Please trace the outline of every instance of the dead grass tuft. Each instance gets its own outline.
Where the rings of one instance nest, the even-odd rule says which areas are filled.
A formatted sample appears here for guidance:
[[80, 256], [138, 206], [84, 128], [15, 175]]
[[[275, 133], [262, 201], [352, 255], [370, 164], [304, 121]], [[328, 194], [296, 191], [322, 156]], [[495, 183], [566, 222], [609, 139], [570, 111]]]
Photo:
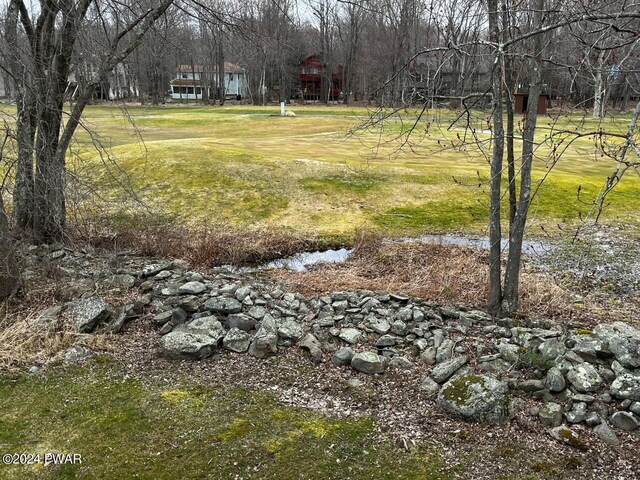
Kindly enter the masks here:
[[0, 321], [0, 371], [17, 371], [20, 367], [37, 364], [44, 364], [61, 351], [67, 349], [74, 343], [76, 335], [59, 322], [48, 325], [40, 320], [41, 309], [32, 308], [28, 311], [10, 314], [6, 312], [4, 316]]
[[334, 241], [310, 237], [303, 237], [275, 228], [264, 228], [253, 230], [245, 226], [237, 227], [220, 223], [205, 226], [193, 227], [182, 226], [169, 219], [152, 219], [145, 217], [118, 223], [99, 224], [80, 240], [87, 240], [95, 247], [105, 250], [132, 250], [142, 255], [169, 258], [180, 258], [190, 261], [194, 266], [208, 268], [225, 265], [246, 266], [254, 266], [304, 251], [326, 248], [342, 244], [338, 238]]

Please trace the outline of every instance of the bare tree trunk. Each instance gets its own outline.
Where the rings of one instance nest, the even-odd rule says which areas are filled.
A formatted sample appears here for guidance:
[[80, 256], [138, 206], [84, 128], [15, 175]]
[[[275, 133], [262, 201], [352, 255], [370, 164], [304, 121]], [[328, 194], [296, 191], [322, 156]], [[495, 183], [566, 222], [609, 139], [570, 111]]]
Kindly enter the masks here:
[[[531, 179], [535, 134], [538, 112], [537, 112], [542, 83], [542, 62], [543, 34], [535, 35], [534, 50], [529, 60], [530, 67], [528, 72], [530, 78], [528, 111], [523, 136], [520, 194], [515, 216], [509, 237], [509, 249], [505, 273], [504, 294], [502, 309], [504, 314], [513, 315], [517, 311], [519, 299], [519, 283], [521, 268], [522, 245], [528, 212], [531, 199]], [[544, 0], [536, 0], [533, 29], [538, 29], [542, 27]]]
[[592, 119], [599, 119], [603, 118], [604, 114], [605, 88], [604, 83], [605, 81], [603, 73], [604, 67], [604, 50], [600, 52], [598, 60], [595, 82], [594, 102]]
[[[501, 50], [496, 49], [494, 56], [494, 66], [492, 75], [493, 111], [493, 149], [491, 166], [490, 199], [490, 243], [489, 266], [489, 295], [488, 310], [491, 315], [500, 316], [502, 295], [501, 286], [501, 243], [502, 239], [501, 226], [501, 180], [504, 149], [504, 133], [502, 111], [503, 58]], [[497, 0], [488, 0], [489, 20], [490, 38], [494, 41], [500, 41], [500, 26]]]

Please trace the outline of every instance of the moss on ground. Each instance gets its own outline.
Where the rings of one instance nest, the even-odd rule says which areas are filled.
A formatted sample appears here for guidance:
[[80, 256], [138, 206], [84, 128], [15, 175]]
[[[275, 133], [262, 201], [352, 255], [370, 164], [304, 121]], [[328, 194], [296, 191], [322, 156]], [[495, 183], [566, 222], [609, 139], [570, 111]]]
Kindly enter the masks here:
[[420, 449], [414, 453], [405, 452], [378, 438], [373, 420], [369, 418], [344, 420], [323, 416], [306, 410], [282, 406], [271, 394], [250, 392], [241, 389], [218, 387], [206, 388], [187, 382], [167, 388], [166, 384], [146, 383], [115, 373], [110, 365], [94, 364], [88, 367], [74, 368], [65, 372], [0, 380], [0, 443], [3, 452], [39, 452], [78, 453], [82, 455], [82, 465], [46, 466], [0, 466], [0, 477], [4, 479], [131, 478], [156, 479], [241, 478], [272, 479], [441, 479], [452, 478], [436, 452]]

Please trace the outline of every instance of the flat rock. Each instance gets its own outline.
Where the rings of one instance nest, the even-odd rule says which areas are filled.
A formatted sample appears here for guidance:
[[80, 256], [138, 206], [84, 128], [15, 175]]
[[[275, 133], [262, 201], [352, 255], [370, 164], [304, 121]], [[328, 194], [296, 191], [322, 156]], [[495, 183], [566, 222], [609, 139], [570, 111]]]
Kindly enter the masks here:
[[74, 322], [79, 332], [84, 333], [92, 332], [96, 327], [96, 326], [110, 317], [111, 313], [108, 305], [105, 301], [98, 297], [93, 297], [81, 300], [80, 300], [73, 305], [72, 312]]
[[618, 411], [613, 414], [610, 418], [610, 422], [613, 427], [616, 428], [627, 431], [633, 431], [640, 427], [640, 421], [635, 417], [633, 413], [629, 412], [624, 412]]
[[439, 364], [435, 367], [431, 373], [431, 377], [438, 383], [444, 383], [448, 379], [458, 370], [463, 366], [467, 364], [468, 360], [468, 356], [461, 356], [449, 360]]
[[212, 297], [206, 301], [204, 305], [205, 309], [213, 312], [227, 315], [241, 312], [242, 308], [242, 305], [237, 299], [228, 297]]
[[351, 362], [351, 366], [356, 370], [368, 374], [372, 374], [383, 373], [385, 370], [385, 365], [382, 357], [375, 352], [367, 351], [368, 352], [359, 353], [354, 356]]
[[513, 409], [507, 384], [492, 376], [484, 375], [465, 374], [450, 380], [443, 386], [438, 395], [438, 406], [447, 412], [472, 422], [486, 423], [492, 425], [503, 425], [511, 419], [513, 414]]
[[217, 345], [217, 340], [208, 335], [196, 333], [172, 331], [163, 337], [161, 344], [164, 355], [173, 359], [193, 359], [198, 360], [212, 355]]
[[547, 431], [549, 435], [553, 438], [566, 445], [582, 450], [586, 450], [586, 445], [580, 438], [577, 433], [570, 429], [564, 426], [558, 426]]
[[206, 290], [206, 286], [204, 283], [197, 281], [191, 281], [186, 283], [179, 287], [178, 291], [180, 294], [184, 294], [197, 295], [204, 292]]

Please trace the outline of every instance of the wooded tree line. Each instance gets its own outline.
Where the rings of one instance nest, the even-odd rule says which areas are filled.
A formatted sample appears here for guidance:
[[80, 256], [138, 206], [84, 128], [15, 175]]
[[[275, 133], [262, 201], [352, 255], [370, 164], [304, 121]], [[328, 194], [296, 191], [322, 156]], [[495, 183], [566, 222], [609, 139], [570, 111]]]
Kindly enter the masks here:
[[[215, 72], [225, 60], [241, 66], [246, 71], [249, 84], [249, 100], [258, 104], [299, 96], [298, 63], [307, 56], [319, 54], [327, 66], [324, 73], [327, 92], [332, 73], [340, 73], [342, 101], [376, 101], [397, 105], [420, 102], [427, 98], [466, 94], [489, 89], [491, 62], [482, 52], [482, 39], [486, 38], [488, 23], [486, 2], [475, 0], [201, 0], [188, 3], [177, 3], [154, 23], [136, 51], [121, 63], [125, 81], [136, 88], [126, 89], [125, 99], [160, 103], [165, 99], [178, 65], [198, 65]], [[636, 42], [619, 41], [625, 31], [631, 35], [634, 25], [621, 20], [602, 30], [593, 22], [573, 22], [550, 31], [546, 39], [548, 56], [543, 75], [544, 90], [559, 103], [567, 102], [588, 107], [610, 104], [623, 109], [630, 107], [630, 100], [639, 97], [640, 51]], [[98, 23], [86, 22], [74, 52], [71, 70], [80, 82], [97, 67], [106, 45], [104, 28]], [[548, 14], [565, 19], [596, 12], [630, 12], [637, 4], [627, 1], [577, 1], [560, 0], [545, 6]], [[507, 1], [512, 29], [521, 29], [530, 8], [525, 1]], [[107, 21], [123, 22], [136, 13], [121, 7], [117, 17], [103, 17]], [[520, 69], [514, 68], [514, 85], [526, 87], [527, 80]], [[107, 75], [103, 82], [106, 91], [116, 81], [113, 75]], [[12, 91], [12, 83], [7, 72], [2, 71], [6, 86]], [[216, 97], [220, 97], [220, 85], [211, 85]]]
[[[8, 0], [1, 14], [0, 69], [16, 103], [15, 124], [6, 124], [5, 144], [12, 144], [16, 155], [3, 155], [11, 180], [10, 219], [3, 206], [9, 199], [5, 187], [0, 198], [0, 241], [8, 266], [15, 235], [46, 243], [65, 239], [66, 223], [66, 163], [69, 146], [82, 122], [83, 110], [119, 64], [134, 77], [145, 97], [159, 103], [178, 64], [207, 65], [212, 69], [227, 60], [240, 64], [248, 74], [252, 99], [257, 103], [296, 95], [298, 62], [307, 54], [320, 54], [328, 67], [324, 74], [327, 84], [333, 71], [342, 65], [343, 101], [362, 100], [393, 108], [419, 104], [425, 108], [436, 103], [472, 107], [481, 100], [491, 107], [490, 310], [497, 315], [515, 313], [517, 305], [522, 241], [532, 194], [531, 170], [536, 144], [537, 109], [529, 108], [521, 131], [515, 132], [513, 92], [521, 88], [535, 100], [542, 91], [592, 109], [595, 118], [601, 117], [608, 100], [623, 104], [639, 96], [640, 2], [629, 0], [445, 0], [441, 1], [397, 0], [257, 0], [253, 1], [193, 0], [40, 0], [36, 2]], [[638, 153], [636, 124], [632, 121], [627, 134], [614, 134], [623, 146], [603, 151], [618, 167], [608, 182], [613, 188], [627, 169], [638, 169], [638, 162], [627, 157]], [[501, 198], [506, 194], [509, 199], [507, 264], [503, 274]], [[63, 112], [71, 72], [78, 82], [69, 113]], [[12, 275], [0, 273], [0, 284], [12, 284]], [[578, 132], [574, 135], [608, 135], [601, 129], [597, 132]], [[522, 139], [521, 151], [514, 150], [515, 135]], [[503, 171], [508, 176], [507, 189], [503, 192]]]

